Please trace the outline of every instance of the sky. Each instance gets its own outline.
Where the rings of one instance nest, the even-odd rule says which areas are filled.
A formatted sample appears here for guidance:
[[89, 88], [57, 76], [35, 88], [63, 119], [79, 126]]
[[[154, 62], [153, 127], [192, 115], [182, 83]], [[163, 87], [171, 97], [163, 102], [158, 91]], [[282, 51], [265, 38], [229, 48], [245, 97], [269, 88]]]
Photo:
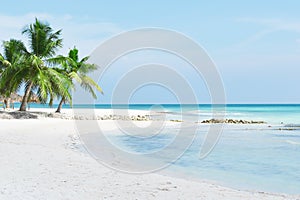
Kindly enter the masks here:
[[[86, 56], [92, 53], [95, 48], [108, 39], [120, 33], [130, 30], [148, 27], [157, 27], [177, 31], [189, 37], [203, 47], [215, 64], [221, 76], [225, 90], [227, 103], [300, 103], [299, 80], [300, 68], [300, 1], [295, 0], [279, 1], [260, 1], [256, 0], [248, 1], [202, 1], [198, 0], [184, 1], [159, 1], [155, 0], [149, 1], [140, 1], [62, 0], [45, 1], [29, 0], [24, 1], [10, 0], [1, 3], [0, 12], [0, 40], [7, 40], [11, 38], [26, 40], [20, 33], [24, 26], [33, 22], [35, 17], [49, 23], [55, 30], [63, 29], [64, 46], [57, 54], [66, 54], [69, 49], [75, 46], [79, 49], [81, 56]], [[162, 62], [175, 68], [187, 78], [196, 94], [199, 103], [210, 103], [210, 95], [204, 80], [200, 77], [194, 75], [193, 71], [187, 68], [191, 67], [173, 56], [159, 52], [145, 51], [128, 55], [114, 63], [99, 82], [104, 91], [104, 95], [99, 95], [98, 103], [110, 103], [113, 95], [113, 90], [121, 76], [128, 70], [135, 67], [139, 64], [155, 62]], [[176, 95], [167, 89], [154, 84], [139, 88], [132, 96], [130, 103], [176, 103]]]

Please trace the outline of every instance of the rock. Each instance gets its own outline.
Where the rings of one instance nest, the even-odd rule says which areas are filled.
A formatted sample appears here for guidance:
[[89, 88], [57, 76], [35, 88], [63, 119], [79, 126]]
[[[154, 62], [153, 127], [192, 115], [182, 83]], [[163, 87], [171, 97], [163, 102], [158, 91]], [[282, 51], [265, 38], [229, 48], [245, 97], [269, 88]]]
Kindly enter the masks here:
[[174, 122], [184, 122], [181, 120], [176, 120], [178, 119], [175, 120], [173, 119], [169, 121]]

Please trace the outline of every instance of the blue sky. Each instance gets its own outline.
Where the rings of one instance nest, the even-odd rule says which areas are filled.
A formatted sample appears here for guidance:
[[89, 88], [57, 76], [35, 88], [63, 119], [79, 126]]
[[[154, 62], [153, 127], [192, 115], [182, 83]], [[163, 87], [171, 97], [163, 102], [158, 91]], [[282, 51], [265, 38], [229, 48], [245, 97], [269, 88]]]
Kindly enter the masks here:
[[[19, 34], [23, 26], [34, 21], [34, 16], [47, 21], [56, 29], [63, 28], [64, 48], [58, 53], [65, 54], [67, 50], [75, 45], [80, 49], [82, 56], [88, 55], [102, 42], [116, 34], [128, 30], [145, 27], [157, 27], [170, 29], [181, 32], [196, 41], [206, 50], [217, 66], [223, 80], [228, 103], [300, 103], [299, 80], [300, 68], [300, 1], [261, 1], [255, 0], [246, 2], [238, 1], [105, 1], [54, 0], [42, 2], [34, 0], [20, 1], [13, 0], [2, 2], [0, 10], [0, 40], [6, 40], [12, 37], [25, 39]], [[174, 101], [174, 96], [162, 88], [149, 86], [138, 91], [133, 97], [133, 102], [144, 103], [170, 103]], [[116, 70], [99, 82], [106, 93], [98, 102], [103, 103], [109, 103], [114, 84], [111, 80], [118, 75], [114, 74], [119, 66], [115, 63]], [[197, 83], [197, 77], [189, 77], [188, 72], [186, 75], [197, 94], [200, 103], [209, 103], [210, 99], [201, 79]], [[162, 57], [154, 53], [150, 56]], [[149, 58], [144, 59], [150, 62]]]

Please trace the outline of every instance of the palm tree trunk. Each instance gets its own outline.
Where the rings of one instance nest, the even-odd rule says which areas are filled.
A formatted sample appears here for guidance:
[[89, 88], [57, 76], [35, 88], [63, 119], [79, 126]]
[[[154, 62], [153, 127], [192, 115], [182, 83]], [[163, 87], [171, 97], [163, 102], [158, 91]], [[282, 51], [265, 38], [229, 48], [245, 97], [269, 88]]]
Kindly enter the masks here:
[[11, 101], [10, 97], [9, 99], [8, 97], [6, 100], [6, 106], [5, 104], [6, 108], [6, 109], [10, 109]]
[[61, 101], [60, 102], [56, 111], [56, 113], [61, 113], [62, 106], [65, 101], [65, 97], [62, 97]]
[[26, 88], [24, 96], [23, 96], [21, 105], [19, 111], [26, 111], [26, 108], [29, 95], [31, 91], [32, 85], [33, 87], [33, 82], [30, 82], [27, 88]]
[[10, 109], [10, 98], [7, 98], [5, 99], [4, 100], [5, 109]]

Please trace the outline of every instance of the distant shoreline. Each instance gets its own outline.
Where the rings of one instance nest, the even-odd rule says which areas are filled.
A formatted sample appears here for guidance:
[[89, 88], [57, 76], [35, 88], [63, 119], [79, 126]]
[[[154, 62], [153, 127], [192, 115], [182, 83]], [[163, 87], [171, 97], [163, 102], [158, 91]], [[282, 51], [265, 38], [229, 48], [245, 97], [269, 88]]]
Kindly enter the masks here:
[[[55, 118], [71, 120], [112, 120], [135, 121], [147, 121], [160, 120], [159, 117], [154, 118], [153, 116], [159, 116], [159, 115], [163, 116], [169, 114], [172, 114], [172, 112], [153, 112], [142, 110], [133, 110], [129, 109], [125, 111], [124, 109], [105, 109], [101, 108], [89, 109], [68, 109], [61, 113], [55, 113], [55, 109], [46, 109], [34, 108], [26, 112], [13, 109], [11, 109], [0, 111], [0, 119], [34, 119], [51, 118]], [[212, 118], [201, 121], [194, 121], [195, 123], [210, 124], [222, 123], [227, 124], [268, 124], [264, 121], [251, 120], [235, 119], [228, 119], [224, 118], [220, 119], [216, 119]], [[177, 119], [169, 119], [165, 121], [178, 122], [183, 122], [183, 120]], [[166, 120], [162, 117], [161, 121], [162, 120]]]

